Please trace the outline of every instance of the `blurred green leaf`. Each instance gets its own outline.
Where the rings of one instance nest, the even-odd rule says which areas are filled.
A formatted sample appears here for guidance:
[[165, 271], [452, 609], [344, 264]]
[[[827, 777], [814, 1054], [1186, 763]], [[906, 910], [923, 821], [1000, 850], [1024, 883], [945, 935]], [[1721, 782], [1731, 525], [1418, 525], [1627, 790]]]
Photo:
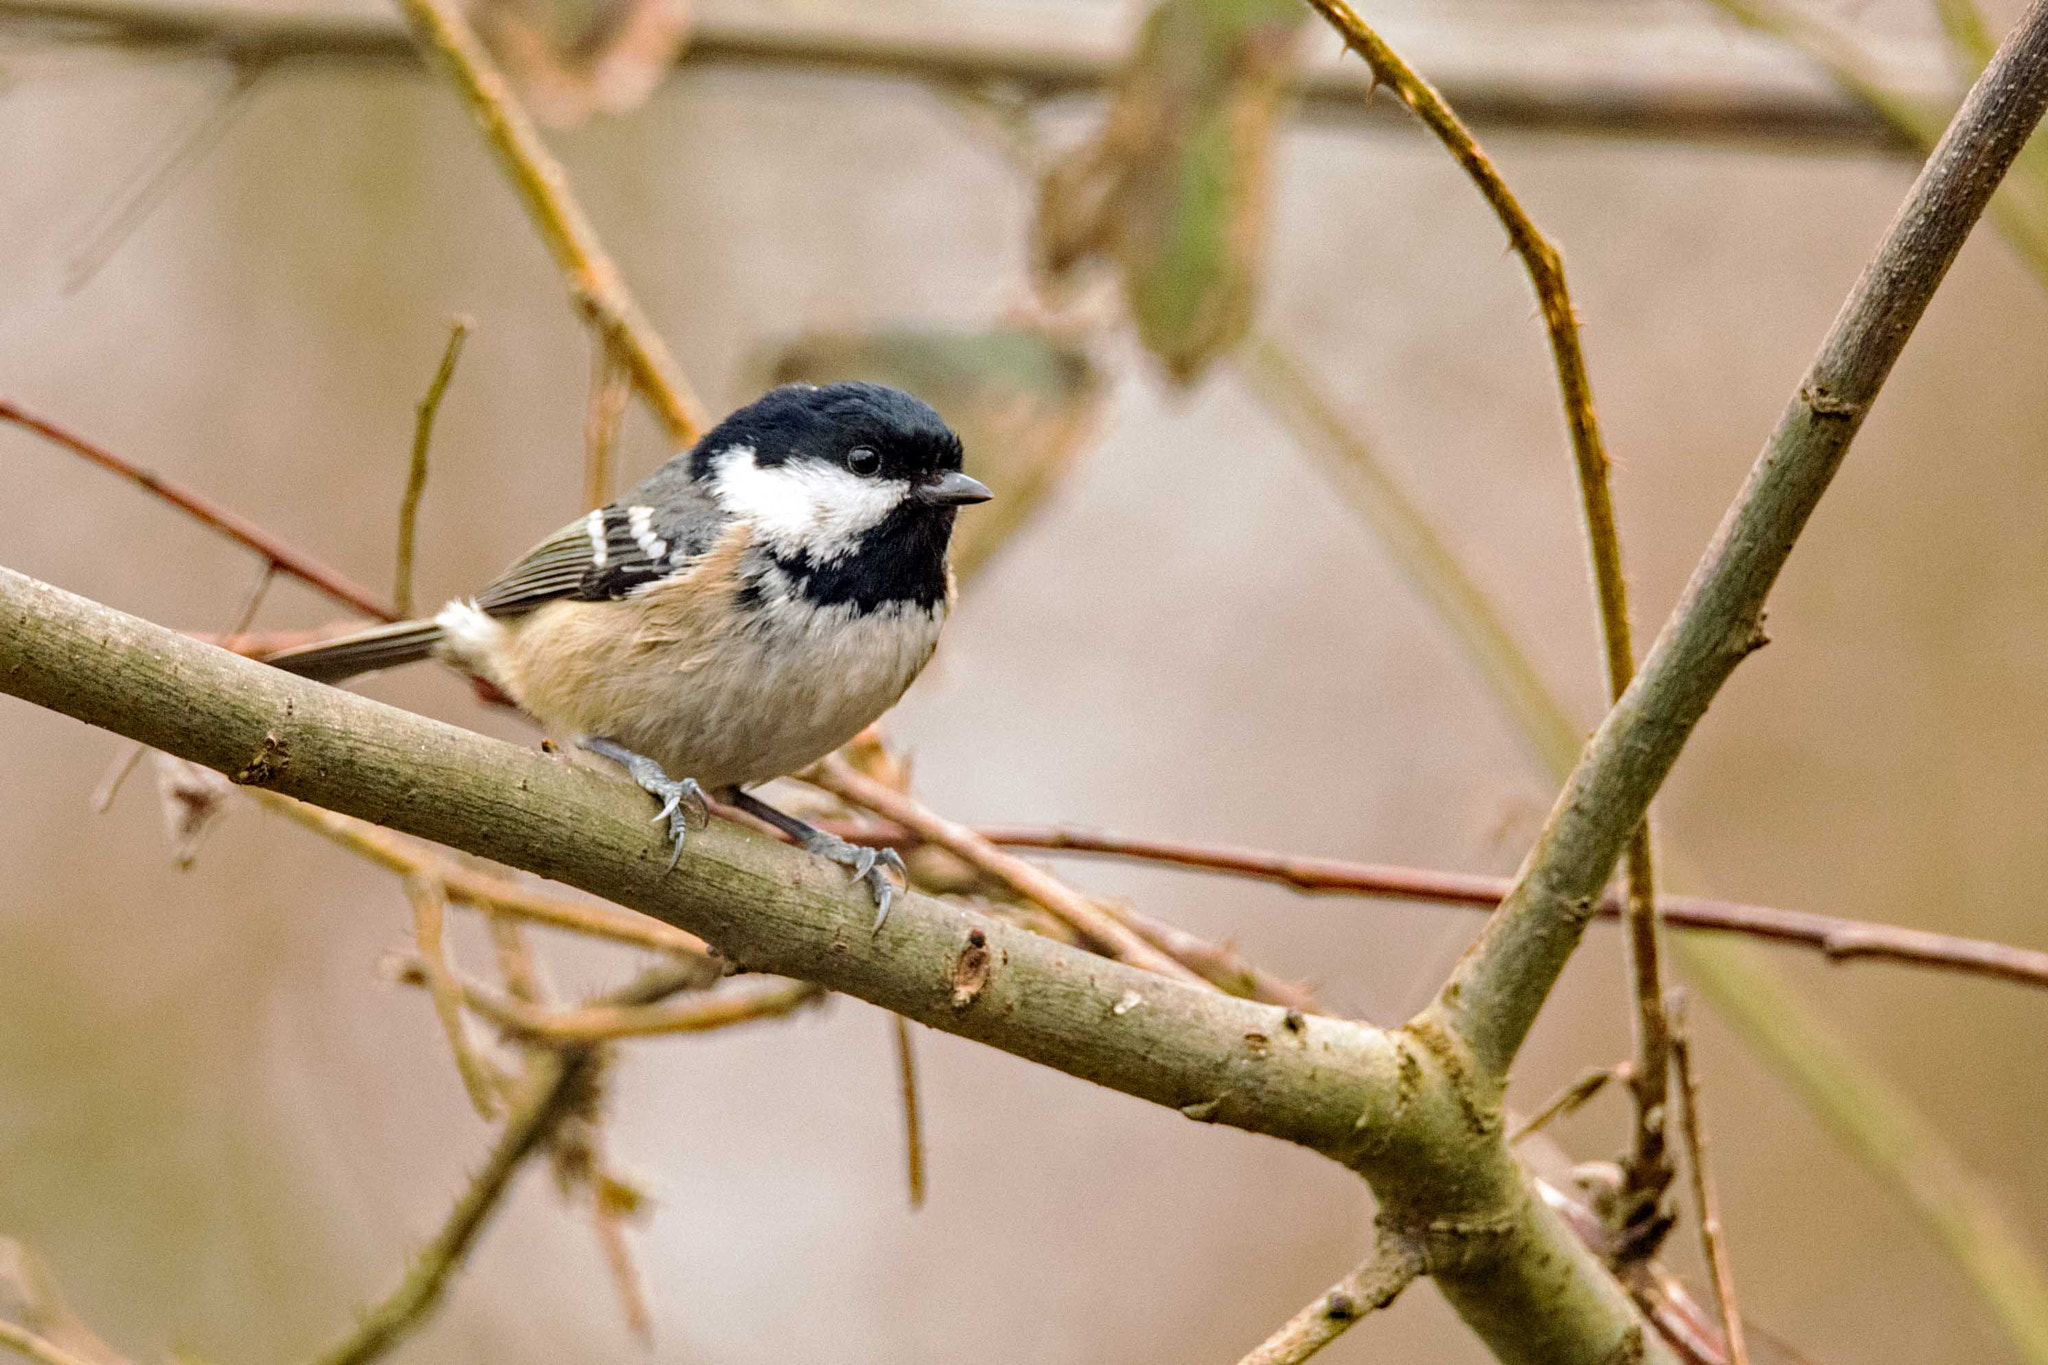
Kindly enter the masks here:
[[1040, 269], [1055, 286], [1097, 257], [1113, 261], [1121, 276], [1125, 301], [1140, 339], [1179, 383], [1188, 384], [1243, 337], [1251, 321], [1265, 236], [1271, 157], [1280, 104], [1307, 11], [1290, 0], [1165, 0], [1149, 14], [1117, 79], [1110, 109], [1095, 136], [1054, 163], [1042, 181], [1035, 239]]
[[997, 492], [995, 500], [959, 521], [953, 560], [960, 575], [969, 576], [1029, 517], [1067, 470], [1094, 427], [1105, 387], [1103, 374], [1079, 345], [1037, 328], [1019, 327], [973, 332], [908, 327], [859, 332], [823, 331], [806, 334], [778, 350], [765, 364], [767, 383], [869, 380], [901, 387], [930, 402], [963, 437], [967, 469]]

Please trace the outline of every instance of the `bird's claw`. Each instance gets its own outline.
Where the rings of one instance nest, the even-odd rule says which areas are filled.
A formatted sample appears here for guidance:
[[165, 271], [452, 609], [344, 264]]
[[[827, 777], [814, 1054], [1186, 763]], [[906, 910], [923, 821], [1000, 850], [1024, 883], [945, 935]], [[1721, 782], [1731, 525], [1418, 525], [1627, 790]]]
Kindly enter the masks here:
[[678, 864], [688, 833], [705, 827], [709, 819], [709, 806], [702, 786], [693, 778], [672, 779], [655, 761], [611, 741], [602, 739], [585, 739], [581, 746], [618, 763], [625, 768], [636, 784], [663, 803], [650, 823], [666, 822], [672, 848], [668, 869], [672, 871]]
[[668, 869], [672, 871], [679, 861], [688, 832], [703, 828], [708, 821], [709, 809], [704, 792], [695, 779], [668, 779], [664, 777], [655, 782], [641, 781], [642, 787], [663, 801], [662, 807], [649, 823], [666, 822], [672, 846]]
[[803, 842], [807, 851], [850, 869], [854, 879], [866, 884], [878, 910], [871, 931], [878, 932], [883, 926], [899, 889], [888, 874], [891, 869], [908, 884], [907, 869], [899, 853], [891, 848], [878, 849], [854, 844], [823, 831], [816, 831]]

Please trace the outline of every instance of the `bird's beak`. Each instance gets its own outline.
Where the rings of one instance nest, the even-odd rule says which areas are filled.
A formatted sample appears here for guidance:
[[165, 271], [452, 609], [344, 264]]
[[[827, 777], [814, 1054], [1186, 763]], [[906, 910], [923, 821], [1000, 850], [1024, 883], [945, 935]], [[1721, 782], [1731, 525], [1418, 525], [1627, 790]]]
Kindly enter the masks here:
[[911, 495], [917, 500], [928, 505], [941, 506], [967, 505], [989, 501], [993, 496], [992, 491], [981, 482], [961, 472], [950, 471], [933, 480], [919, 484]]

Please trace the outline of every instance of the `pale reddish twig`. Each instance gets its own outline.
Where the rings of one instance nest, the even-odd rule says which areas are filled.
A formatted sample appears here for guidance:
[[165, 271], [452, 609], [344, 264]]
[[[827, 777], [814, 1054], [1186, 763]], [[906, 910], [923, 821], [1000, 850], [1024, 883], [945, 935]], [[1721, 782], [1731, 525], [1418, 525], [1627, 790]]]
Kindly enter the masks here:
[[[1280, 883], [1309, 894], [1350, 894], [1492, 909], [1511, 887], [1508, 878], [1122, 835], [1061, 826], [981, 826], [975, 832], [997, 846], [1116, 857]], [[1658, 899], [1660, 917], [1671, 926], [1688, 930], [1732, 933], [1810, 947], [1836, 960], [1872, 958], [1950, 970], [2035, 986], [2048, 986], [2048, 952], [1937, 932], [1705, 897], [1666, 895]], [[871, 822], [825, 822], [832, 832], [860, 843], [901, 846], [921, 841], [905, 827]], [[1619, 899], [1611, 892], [1594, 907], [1599, 916], [1613, 920], [1622, 914]]]
[[391, 607], [344, 574], [291, 547], [252, 522], [196, 492], [134, 464], [48, 420], [32, 414], [10, 400], [0, 399], [0, 419], [15, 423], [136, 484], [267, 559], [281, 570], [359, 611], [386, 622], [399, 619]]
[[835, 754], [806, 772], [805, 779], [840, 797], [899, 824], [973, 864], [1074, 927], [1091, 945], [1115, 958], [1182, 981], [1204, 984], [1199, 974], [1159, 950], [1098, 905], [1027, 861], [1005, 853], [970, 828], [940, 816], [910, 797], [858, 771]]

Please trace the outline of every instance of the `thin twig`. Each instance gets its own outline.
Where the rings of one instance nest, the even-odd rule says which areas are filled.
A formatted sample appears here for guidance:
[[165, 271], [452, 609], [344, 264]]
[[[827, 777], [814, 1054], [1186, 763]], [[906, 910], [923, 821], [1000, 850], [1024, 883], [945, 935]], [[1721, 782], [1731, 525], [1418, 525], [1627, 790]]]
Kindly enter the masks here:
[[401, 617], [410, 617], [414, 608], [414, 574], [418, 510], [428, 474], [428, 457], [435, 420], [472, 322], [459, 315], [451, 320], [449, 335], [436, 371], [417, 409], [406, 484], [400, 506], [395, 567], [394, 606]]
[[1742, 1318], [1721, 1223], [1718, 1202], [1708, 1163], [1708, 1145], [1699, 1103], [1699, 1089], [1691, 1061], [1689, 1038], [1684, 1026], [1682, 997], [1674, 996], [1670, 1013], [1673, 1020], [1673, 1062], [1681, 1092], [1683, 1108], [1683, 1136], [1688, 1152], [1688, 1162], [1703, 1251], [1711, 1273], [1725, 1340], [1728, 1365], [1749, 1365]]
[[856, 770], [835, 755], [814, 766], [804, 777], [826, 790], [901, 825], [961, 857], [1068, 923], [1097, 949], [1117, 959], [1186, 982], [1208, 985], [1199, 974], [1162, 952], [1091, 900], [1024, 860], [1002, 852], [972, 830], [935, 813], [912, 798]]
[[[1610, 463], [1596, 417], [1591, 385], [1560, 253], [1534, 223], [1461, 120], [1441, 96], [1342, 0], [1309, 0], [1313, 6], [1448, 149], [1497, 215], [1537, 294], [1548, 335], [1571, 440], [1592, 567], [1610, 701], [1619, 699], [1634, 676], [1634, 659], [1621, 548], [1609, 482]], [[1627, 1169], [1630, 1197], [1641, 1205], [1643, 1217], [1651, 1217], [1672, 1177], [1663, 1132], [1668, 1097], [1669, 1033], [1664, 1017], [1650, 822], [1647, 812], [1630, 839], [1626, 860], [1627, 907], [1625, 921], [1635, 1005], [1636, 1058], [1631, 1086], [1638, 1114]]]
[[591, 1154], [594, 1167], [588, 1179], [593, 1227], [628, 1329], [645, 1348], [653, 1345], [652, 1317], [639, 1268], [626, 1237], [625, 1224], [639, 1202], [624, 1184], [602, 1168], [602, 1152], [594, 1147]]
[[[1510, 878], [1128, 836], [1061, 826], [980, 826], [975, 831], [993, 845], [1093, 856], [1108, 856], [1278, 883], [1307, 894], [1348, 894], [1489, 909], [1496, 907], [1514, 885]], [[2033, 986], [2048, 986], [2048, 952], [1937, 932], [1704, 897], [1665, 895], [1657, 900], [1661, 919], [1681, 930], [1729, 933], [1812, 948], [1837, 961], [1874, 959], [1955, 971]], [[922, 841], [901, 824], [825, 822], [824, 827], [855, 842], [906, 847]], [[1622, 901], [1610, 891], [1592, 907], [1596, 917], [1620, 919]]]
[[1425, 1269], [1422, 1256], [1406, 1241], [1383, 1234], [1372, 1256], [1301, 1311], [1240, 1361], [1238, 1365], [1299, 1365], [1340, 1336], [1365, 1315], [1388, 1306]]
[[583, 504], [586, 509], [600, 508], [611, 501], [615, 484], [615, 449], [619, 425], [631, 390], [631, 377], [602, 333], [593, 333], [592, 374], [585, 421], [585, 470]]
[[452, 899], [492, 912], [691, 959], [710, 956], [711, 948], [693, 934], [617, 906], [555, 894], [505, 878], [476, 871], [436, 855], [425, 845], [357, 819], [246, 786], [245, 792], [263, 806], [398, 874], [431, 874], [439, 880]]
[[1509, 1141], [1512, 1146], [1540, 1132], [1551, 1124], [1575, 1112], [1596, 1097], [1610, 1082], [1627, 1079], [1630, 1064], [1624, 1063], [1616, 1066], [1591, 1068], [1562, 1090], [1536, 1112], [1511, 1131]]
[[914, 1210], [923, 1208], [926, 1196], [926, 1165], [915, 1049], [909, 1022], [898, 1015], [891, 1014], [900, 1086], [900, 1096], [904, 1127], [907, 1184], [910, 1207]]
[[169, 134], [160, 146], [152, 150], [135, 179], [118, 194], [88, 228], [83, 245], [66, 262], [63, 289], [66, 296], [77, 292], [93, 278], [189, 172], [230, 129], [261, 81], [275, 67], [273, 58], [253, 54], [233, 59], [224, 90], [206, 92], [188, 120]]
[[452, 80], [563, 273], [573, 302], [632, 374], [636, 387], [678, 447], [692, 446], [707, 424], [704, 410], [658, 332], [645, 318], [568, 186], [566, 172], [550, 152], [463, 14], [447, 0], [399, 0], [421, 46], [434, 56]]
[[[537, 1053], [528, 1069], [522, 1092], [481, 1170], [471, 1179], [441, 1227], [413, 1259], [394, 1293], [363, 1314], [356, 1330], [315, 1358], [315, 1365], [363, 1365], [389, 1351], [424, 1322], [438, 1305], [455, 1270], [459, 1267], [523, 1161], [545, 1143], [559, 1121], [581, 1105], [601, 1059], [600, 1047], [581, 1044]], [[700, 979], [692, 966], [670, 966], [651, 972], [610, 999], [613, 1004], [628, 1008], [652, 1004]]]
[[390, 606], [345, 575], [284, 543], [252, 522], [184, 486], [135, 465], [55, 423], [32, 414], [10, 400], [0, 399], [0, 419], [22, 426], [145, 489], [231, 539], [263, 556], [280, 571], [291, 575], [365, 614], [387, 622], [399, 619]]
[[[1727, 72], [1710, 60], [1677, 60], [1656, 79], [1588, 80], [1582, 64], [1568, 62], [1550, 70], [1501, 69], [1498, 54], [1460, 42], [1445, 49], [1446, 89], [1465, 114], [1479, 124], [1601, 137], [1677, 139], [1773, 148], [1834, 148], [1898, 154], [1902, 140], [1860, 104], [1780, 70]], [[936, 15], [811, 8], [720, 7], [696, 17], [680, 61], [684, 66], [835, 73], [864, 81], [899, 80], [922, 86], [1002, 82], [1036, 98], [1097, 92], [1114, 79], [1128, 36], [1112, 23], [1056, 32], [1024, 10], [1011, 22], [989, 23], [1006, 12], [994, 6], [971, 24], [946, 24]], [[0, 18], [48, 23], [65, 37], [147, 51], [212, 55], [224, 50], [323, 64], [404, 65], [418, 58], [402, 31], [374, 11], [275, 10], [227, 4], [139, 4], [129, 0], [0, 0]], [[1388, 103], [1366, 99], [1366, 82], [1354, 68], [1316, 63], [1297, 73], [1292, 90], [1306, 119], [1352, 126], [1390, 121]]]
[[1322, 1008], [1312, 990], [1299, 983], [1282, 978], [1245, 958], [1232, 944], [1213, 942], [1180, 927], [1113, 901], [1102, 902], [1105, 910], [1157, 948], [1228, 994], [1310, 1013]]
[[[574, 1047], [633, 1038], [708, 1032], [752, 1021], [785, 1016], [824, 998], [827, 991], [810, 983], [777, 979], [695, 995], [686, 1000], [658, 1005], [599, 1003], [553, 1010], [493, 991], [470, 979], [456, 978], [462, 1004], [493, 1025], [523, 1041], [555, 1047]], [[395, 979], [402, 984], [431, 989], [430, 975], [422, 959], [408, 958], [396, 965]], [[717, 979], [715, 975], [698, 981], [704, 986]]]
[[423, 872], [405, 875], [403, 885], [414, 912], [415, 935], [427, 988], [468, 1096], [479, 1117], [494, 1122], [498, 1116], [498, 1101], [505, 1082], [474, 1047], [463, 1013], [461, 992], [446, 956], [442, 931], [446, 905], [445, 890], [438, 878]]

